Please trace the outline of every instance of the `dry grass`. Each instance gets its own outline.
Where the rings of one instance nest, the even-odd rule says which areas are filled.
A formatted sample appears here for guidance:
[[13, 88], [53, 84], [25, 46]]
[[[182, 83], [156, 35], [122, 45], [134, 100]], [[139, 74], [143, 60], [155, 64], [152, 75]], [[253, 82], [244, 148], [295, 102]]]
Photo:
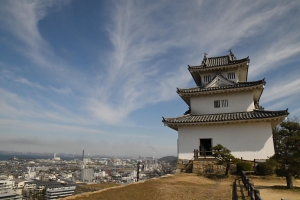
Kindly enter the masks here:
[[295, 188], [293, 189], [287, 189], [286, 185], [286, 181], [285, 178], [270, 177], [264, 178], [250, 177], [251, 180], [254, 184], [255, 188], [259, 189], [262, 197], [265, 200], [281, 199], [281, 198], [285, 199], [294, 200], [300, 200], [300, 184], [299, 180], [295, 180], [293, 181]]
[[72, 199], [76, 200], [85, 199], [95, 199], [99, 200], [103, 199], [126, 200], [126, 199], [131, 200], [140, 199], [147, 200], [170, 199], [174, 200], [187, 199], [191, 200], [195, 199], [200, 199], [204, 200], [209, 199], [215, 200], [222, 199], [222, 200], [231, 199], [231, 190], [232, 186], [233, 178], [221, 179], [211, 179], [195, 175], [197, 174], [184, 174], [180, 173], [173, 176], [156, 179], [148, 180], [141, 183], [131, 184], [126, 186], [118, 187], [113, 188], [86, 194], [82, 194], [80, 195], [67, 198], [65, 199]]
[[88, 184], [84, 186], [86, 187], [90, 187], [100, 189], [104, 189], [113, 187], [118, 186], [120, 186], [120, 184], [114, 183], [107, 183], [103, 184]]

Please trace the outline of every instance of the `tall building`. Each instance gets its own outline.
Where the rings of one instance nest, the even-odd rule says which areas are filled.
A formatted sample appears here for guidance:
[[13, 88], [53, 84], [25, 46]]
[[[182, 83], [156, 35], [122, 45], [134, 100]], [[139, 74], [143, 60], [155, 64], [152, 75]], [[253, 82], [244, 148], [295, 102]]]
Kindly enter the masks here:
[[94, 178], [94, 170], [92, 169], [87, 168], [83, 168], [81, 171], [81, 180], [83, 181], [87, 181], [89, 182], [93, 180]]
[[199, 149], [200, 155], [211, 155], [211, 147], [220, 144], [231, 150], [235, 157], [252, 160], [253, 159], [264, 159], [274, 154], [274, 149], [272, 137], [272, 129], [289, 115], [287, 110], [272, 111], [266, 110], [260, 106], [259, 101], [266, 83], [264, 79], [256, 81], [248, 82], [248, 69], [250, 61], [249, 57], [241, 59], [237, 59], [230, 49], [229, 55], [214, 57], [209, 57], [205, 54], [201, 65], [193, 66], [189, 66], [188, 69], [197, 86], [193, 88], [181, 89], [177, 89], [177, 92], [189, 107], [189, 110], [185, 112], [183, 116], [168, 118], [163, 118], [163, 124], [177, 131], [178, 131], [178, 160], [189, 160], [193, 158], [193, 149]]

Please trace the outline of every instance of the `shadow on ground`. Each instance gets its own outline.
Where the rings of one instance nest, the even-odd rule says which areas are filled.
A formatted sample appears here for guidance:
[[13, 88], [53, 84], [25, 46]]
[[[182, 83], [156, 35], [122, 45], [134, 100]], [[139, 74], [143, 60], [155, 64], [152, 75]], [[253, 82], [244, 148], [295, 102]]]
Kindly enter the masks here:
[[230, 176], [223, 174], [205, 174], [201, 176], [204, 176], [206, 178], [215, 180], [228, 178]]
[[[258, 189], [270, 189], [283, 190], [287, 190], [287, 186], [278, 185], [270, 186], [264, 186], [256, 185], [255, 188]], [[293, 190], [297, 190], [300, 191], [300, 187], [295, 186]]]

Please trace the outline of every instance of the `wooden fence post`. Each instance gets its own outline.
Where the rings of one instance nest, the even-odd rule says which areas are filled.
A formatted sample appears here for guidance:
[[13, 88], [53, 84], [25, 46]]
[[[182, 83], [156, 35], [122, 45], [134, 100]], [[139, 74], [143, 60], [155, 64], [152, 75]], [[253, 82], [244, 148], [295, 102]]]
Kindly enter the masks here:
[[251, 181], [246, 175], [246, 172], [242, 171], [242, 181], [248, 193], [248, 195], [251, 199], [252, 200], [262, 200], [261, 196], [260, 195], [260, 191], [257, 189], [255, 189], [254, 185]]
[[255, 200], [261, 200], [260, 193], [260, 191], [256, 189], [254, 189], [254, 192]]

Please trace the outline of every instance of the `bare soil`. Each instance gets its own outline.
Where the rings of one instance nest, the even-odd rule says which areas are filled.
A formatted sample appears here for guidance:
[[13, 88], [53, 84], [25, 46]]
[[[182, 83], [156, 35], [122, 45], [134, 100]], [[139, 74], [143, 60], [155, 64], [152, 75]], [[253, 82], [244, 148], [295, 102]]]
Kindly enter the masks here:
[[138, 183], [136, 183], [124, 186], [118, 186], [94, 192], [81, 194], [79, 195], [69, 197], [64, 199], [72, 199], [76, 200], [85, 199], [95, 199], [99, 200], [103, 199], [126, 200], [139, 200], [137, 199], [150, 200], [166, 199], [179, 200], [183, 199], [194, 200], [200, 200], [222, 200], [231, 199], [231, 194], [232, 184], [235, 179], [233, 178], [220, 179], [215, 177], [207, 178], [194, 174], [178, 173], [173, 176], [165, 177], [157, 179], [153, 179]]

